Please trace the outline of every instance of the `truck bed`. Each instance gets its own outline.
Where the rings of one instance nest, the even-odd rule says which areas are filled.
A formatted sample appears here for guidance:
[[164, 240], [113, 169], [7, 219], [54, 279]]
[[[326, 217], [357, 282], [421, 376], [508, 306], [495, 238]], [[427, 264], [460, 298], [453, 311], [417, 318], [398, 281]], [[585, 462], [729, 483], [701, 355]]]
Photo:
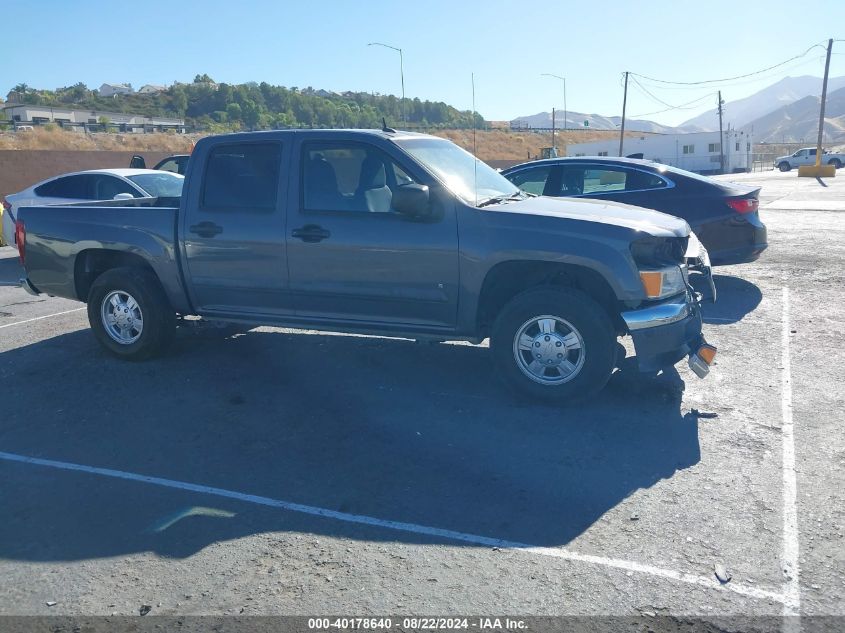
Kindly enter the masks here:
[[42, 293], [85, 301], [86, 296], [79, 296], [77, 280], [82, 276], [89, 252], [104, 249], [129, 257], [140, 256], [150, 264], [162, 281], [168, 295], [174, 299], [174, 306], [185, 302], [178, 266], [176, 247], [176, 222], [179, 206], [157, 206], [163, 204], [172, 204], [179, 199], [148, 199], [79, 204], [23, 207], [19, 210], [18, 219], [24, 222], [26, 233], [26, 258], [29, 282]]

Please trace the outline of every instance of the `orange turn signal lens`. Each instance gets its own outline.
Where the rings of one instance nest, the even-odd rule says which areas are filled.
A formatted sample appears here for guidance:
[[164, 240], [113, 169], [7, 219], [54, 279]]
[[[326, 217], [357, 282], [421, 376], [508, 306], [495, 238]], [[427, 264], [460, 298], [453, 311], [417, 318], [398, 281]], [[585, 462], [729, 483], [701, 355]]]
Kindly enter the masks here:
[[663, 271], [641, 271], [640, 275], [647, 297], [651, 298], [655, 298], [661, 295], [663, 280]]
[[698, 349], [697, 354], [708, 366], [712, 364], [717, 352], [717, 348], [714, 346], [708, 344], [704, 344]]

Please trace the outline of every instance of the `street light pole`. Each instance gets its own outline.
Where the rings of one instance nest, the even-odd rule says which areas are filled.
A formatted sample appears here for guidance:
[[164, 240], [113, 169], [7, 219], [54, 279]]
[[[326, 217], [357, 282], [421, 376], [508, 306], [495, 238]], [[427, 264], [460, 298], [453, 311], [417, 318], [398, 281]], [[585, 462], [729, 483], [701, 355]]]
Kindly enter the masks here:
[[401, 107], [403, 123], [407, 124], [407, 120], [405, 110], [405, 98], [404, 75], [404, 71], [403, 52], [401, 48], [378, 42], [373, 42], [368, 44], [368, 46], [381, 46], [398, 52], [400, 59], [400, 74], [402, 94]]
[[553, 74], [547, 73], [542, 73], [541, 76], [546, 76], [558, 79], [563, 82], [563, 94], [564, 116], [564, 131], [568, 128], [567, 120], [568, 114], [566, 100], [566, 80], [564, 77]]

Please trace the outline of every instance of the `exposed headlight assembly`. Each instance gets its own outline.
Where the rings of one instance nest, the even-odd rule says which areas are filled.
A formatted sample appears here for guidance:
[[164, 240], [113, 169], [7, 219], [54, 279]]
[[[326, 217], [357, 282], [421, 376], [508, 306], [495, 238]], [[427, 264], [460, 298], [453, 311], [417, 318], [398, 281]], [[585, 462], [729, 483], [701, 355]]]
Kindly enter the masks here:
[[646, 294], [649, 299], [660, 299], [676, 295], [685, 291], [687, 287], [682, 267], [675, 265], [653, 270], [640, 270], [640, 277]]

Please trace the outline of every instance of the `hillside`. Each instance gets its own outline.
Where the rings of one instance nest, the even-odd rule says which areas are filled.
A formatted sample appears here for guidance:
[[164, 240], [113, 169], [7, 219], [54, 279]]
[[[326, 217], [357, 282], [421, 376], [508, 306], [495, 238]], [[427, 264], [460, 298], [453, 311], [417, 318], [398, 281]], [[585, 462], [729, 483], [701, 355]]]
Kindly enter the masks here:
[[[743, 131], [752, 132], [754, 140], [758, 142], [805, 142], [809, 143], [817, 138], [819, 117], [820, 96], [807, 96], [752, 121], [743, 127]], [[828, 93], [827, 98], [824, 131], [826, 142], [842, 142], [845, 138], [845, 87]]]
[[[798, 77], [787, 77], [745, 98], [727, 102], [724, 106], [724, 123], [740, 129], [755, 120], [807, 97], [821, 95], [822, 81], [821, 77], [805, 76]], [[715, 131], [719, 129], [718, 116], [714, 108], [683, 123], [682, 126], [696, 126], [706, 131]], [[829, 78], [828, 89], [829, 94], [845, 86], [845, 76]]]
[[442, 102], [422, 101], [417, 98], [401, 100], [394, 96], [355, 92], [337, 93], [309, 88], [274, 86], [265, 82], [238, 84], [215, 83], [208, 75], [197, 75], [192, 83], [176, 83], [160, 92], [149, 94], [134, 93], [105, 98], [81, 83], [53, 90], [35, 89], [20, 83], [9, 93], [8, 105], [19, 103], [136, 114], [148, 116], [156, 115], [185, 118], [187, 125], [216, 132], [294, 127], [320, 127], [371, 128], [380, 126], [383, 118], [392, 126], [406, 120], [406, 126], [440, 128], [484, 127], [485, 123], [480, 115], [460, 110]]
[[[621, 123], [621, 116], [606, 116], [576, 112], [567, 112], [565, 118], [568, 129], [616, 130]], [[646, 120], [626, 119], [626, 129], [635, 132], [663, 133], [686, 132], [696, 132], [703, 131], [696, 126], [673, 127]], [[551, 127], [552, 121], [551, 112], [543, 112], [532, 115], [517, 117], [511, 121], [511, 125], [517, 128], [538, 128], [547, 129]], [[564, 129], [564, 112], [555, 110], [555, 128]], [[588, 126], [584, 126], [584, 121], [588, 121]]]

